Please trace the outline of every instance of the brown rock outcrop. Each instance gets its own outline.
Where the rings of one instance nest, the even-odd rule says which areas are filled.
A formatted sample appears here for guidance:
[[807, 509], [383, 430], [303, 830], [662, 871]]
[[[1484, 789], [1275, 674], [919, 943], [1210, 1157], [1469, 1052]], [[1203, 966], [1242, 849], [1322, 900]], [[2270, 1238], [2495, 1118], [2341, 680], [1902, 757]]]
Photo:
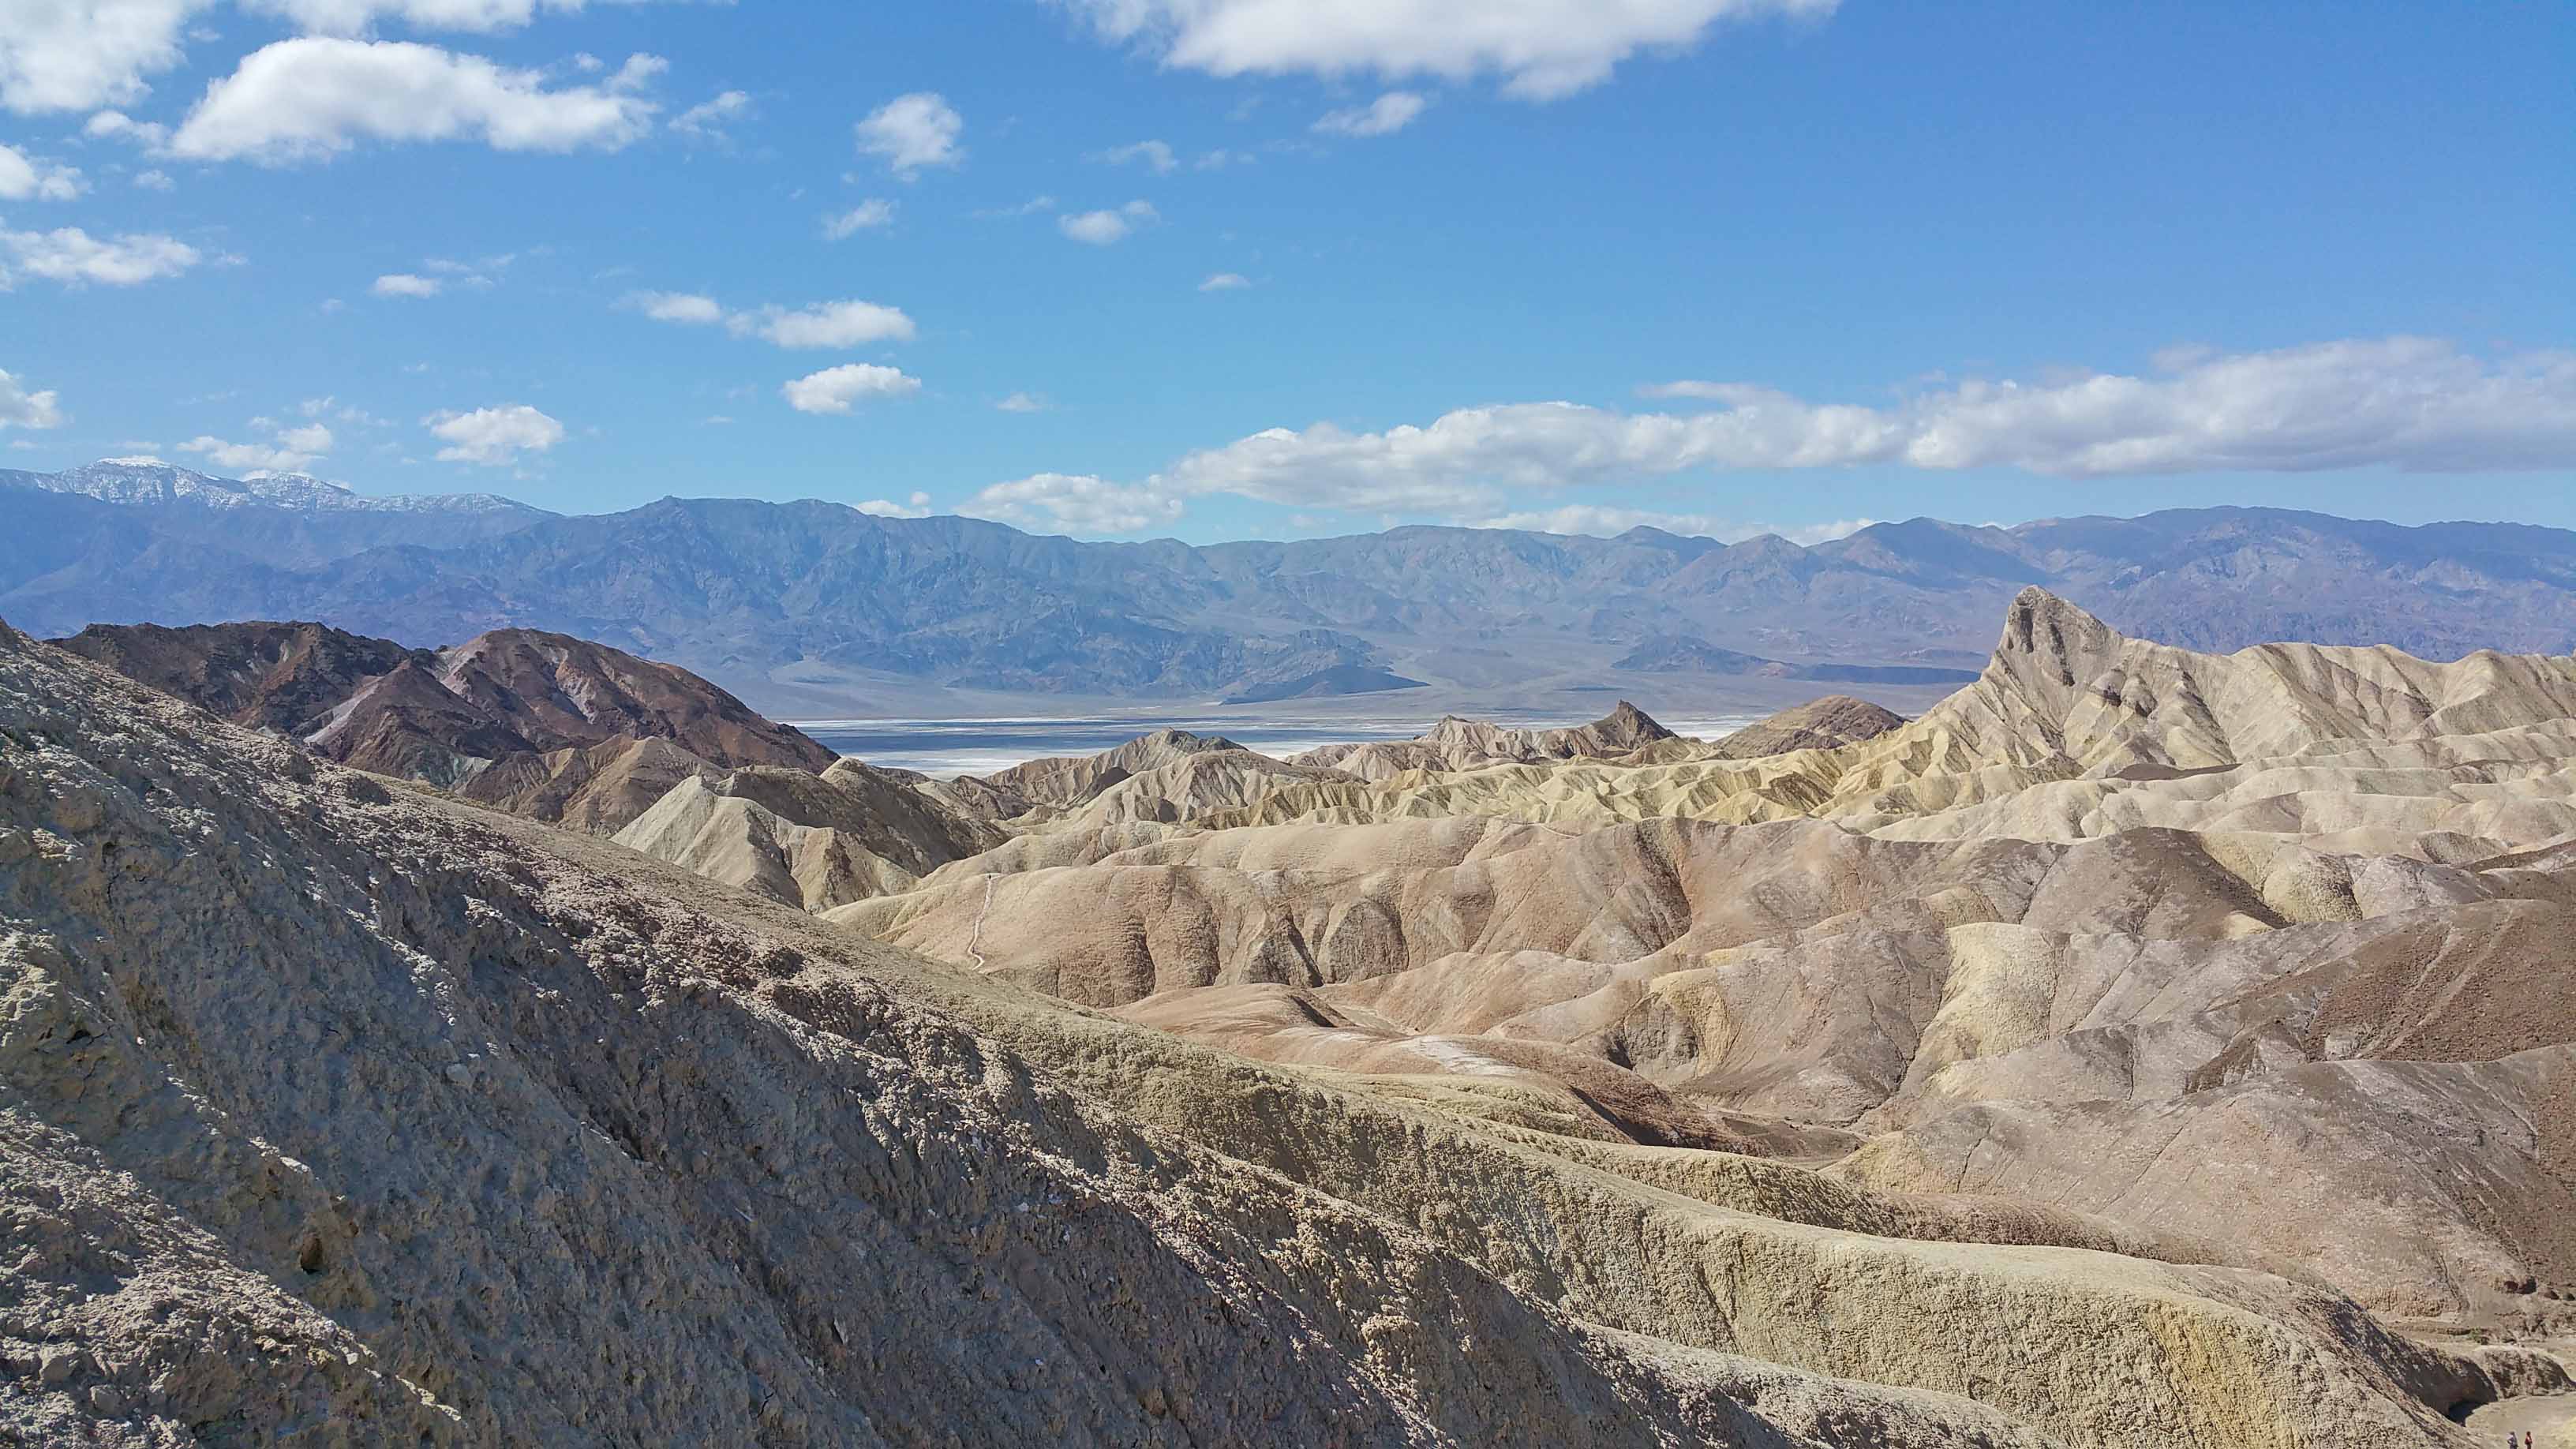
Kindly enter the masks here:
[[499, 809], [594, 831], [615, 831], [684, 779], [760, 764], [820, 772], [837, 756], [793, 728], [764, 719], [725, 691], [684, 670], [567, 636], [528, 630], [496, 630], [444, 651], [413, 650], [312, 624], [247, 623], [190, 627], [97, 626], [61, 643], [67, 648], [234, 721], [290, 734], [329, 759], [372, 772], [428, 782]]

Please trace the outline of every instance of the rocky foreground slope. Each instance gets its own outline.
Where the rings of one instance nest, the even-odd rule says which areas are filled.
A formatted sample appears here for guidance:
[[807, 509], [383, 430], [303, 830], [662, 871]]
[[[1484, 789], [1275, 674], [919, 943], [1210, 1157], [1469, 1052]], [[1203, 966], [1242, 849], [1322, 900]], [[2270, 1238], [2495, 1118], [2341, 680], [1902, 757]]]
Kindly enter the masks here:
[[[347, 769], [0, 630], [0, 1358], [0, 1433], [34, 1442], [1410, 1443], [2107, 1446], [2463, 1446], [2475, 1406], [2569, 1384], [2550, 1346], [2569, 1114], [2553, 923], [2575, 855], [2546, 766], [2566, 723], [2515, 723], [2555, 687], [2550, 661], [2469, 661], [2474, 680], [2346, 659], [2264, 668], [2313, 683], [2297, 722], [2232, 700], [2229, 670], [2165, 666], [2034, 599], [1976, 700], [1818, 760], [1554, 763], [1369, 781], [1282, 778], [1263, 797], [1176, 819], [1039, 811], [1009, 840], [823, 920], [611, 844]], [[2022, 838], [1944, 839], [1917, 804], [2091, 784], [2165, 814], [2251, 788], [2240, 769], [2359, 802], [2341, 833], [2438, 843], [2368, 855], [2317, 848], [2296, 829], [2105, 828]], [[1847, 813], [1763, 824], [1573, 817], [1534, 779], [1726, 768]], [[2095, 718], [2111, 668], [2157, 698], [2210, 745]], [[2011, 724], [2036, 734], [1964, 788], [1942, 766]], [[1315, 790], [1391, 812], [1354, 825], [1306, 818]], [[2499, 1341], [2476, 1348], [2396, 1317], [2429, 1306]], [[2380, 1213], [2339, 1234], [2311, 1184]], [[2235, 1212], [2164, 1210], [2205, 1197], [2195, 1166], [2235, 1193]], [[2267, 1160], [2315, 1171], [2271, 1188], [2225, 1174]], [[2421, 1252], [2385, 1260], [2394, 1222], [2431, 1225]], [[2291, 752], [2213, 769], [2197, 756], [2242, 744]], [[1092, 958], [1126, 922], [1145, 932], [1144, 954]], [[1439, 819], [1415, 808], [1441, 790], [1488, 808]], [[1944, 1127], [1963, 1112], [1999, 1114], [1984, 1139]], [[870, 937], [932, 945], [944, 966]]]

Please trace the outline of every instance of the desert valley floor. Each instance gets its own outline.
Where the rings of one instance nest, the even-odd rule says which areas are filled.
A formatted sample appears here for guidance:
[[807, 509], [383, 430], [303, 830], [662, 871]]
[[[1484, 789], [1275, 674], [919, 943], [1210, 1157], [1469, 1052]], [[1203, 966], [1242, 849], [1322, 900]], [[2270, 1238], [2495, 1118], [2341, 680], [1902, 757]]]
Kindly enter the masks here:
[[684, 671], [560, 636], [510, 630], [429, 652], [300, 624], [98, 629], [52, 644], [0, 630], [0, 1437], [40, 1444], [1732, 1444], [1768, 1446], [2462, 1446], [2567, 1429], [2576, 1277], [2576, 659], [2280, 644], [2211, 656], [2132, 639], [2037, 589], [2013, 601], [1983, 675], [1911, 719], [1832, 697], [1705, 743], [1632, 711], [1545, 732], [1448, 721], [1421, 737], [1271, 756], [1186, 732], [947, 781], [843, 759]]

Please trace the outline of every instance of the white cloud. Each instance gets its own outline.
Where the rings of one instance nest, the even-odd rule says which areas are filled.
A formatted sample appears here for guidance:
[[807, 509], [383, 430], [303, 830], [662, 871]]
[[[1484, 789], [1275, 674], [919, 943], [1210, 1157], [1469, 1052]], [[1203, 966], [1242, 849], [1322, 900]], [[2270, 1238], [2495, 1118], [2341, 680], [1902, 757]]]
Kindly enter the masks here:
[[1866, 517], [1855, 517], [1812, 524], [1784, 527], [1755, 525], [1757, 532], [1747, 536], [1757, 536], [1764, 533], [1776, 534], [1802, 546], [1809, 546], [1842, 538], [1883, 521]]
[[1610, 537], [1641, 526], [1687, 536], [1707, 537], [1730, 543], [1765, 535], [1776, 535], [1806, 546], [1842, 538], [1878, 521], [1866, 517], [1792, 526], [1736, 522], [1705, 514], [1673, 514], [1615, 506], [1571, 504], [1547, 509], [1516, 512], [1472, 521], [1468, 526]]
[[1249, 288], [1252, 284], [1249, 279], [1238, 273], [1225, 272], [1211, 275], [1199, 284], [1197, 289], [1202, 292], [1213, 292]]
[[725, 311], [715, 299], [703, 295], [645, 291], [630, 294], [620, 305], [640, 312], [652, 320], [692, 325], [712, 325], [725, 320]]
[[157, 169], [150, 169], [137, 173], [132, 178], [132, 184], [140, 188], [160, 192], [167, 192], [173, 190], [175, 184], [168, 174]]
[[2576, 465], [2576, 355], [2536, 354], [2489, 364], [2433, 340], [2342, 342], [2205, 360], [2160, 379], [2096, 375], [2048, 384], [1970, 382], [1886, 408], [1814, 403], [1736, 382], [1668, 384], [1658, 393], [1720, 403], [1712, 412], [1625, 414], [1560, 401], [1460, 409], [1424, 425], [1356, 435], [1324, 423], [1300, 432], [1273, 430], [1182, 459], [1171, 475], [1181, 493], [1234, 492], [1286, 503], [1425, 511], [1489, 511], [1505, 489], [1555, 487], [1703, 469], [1788, 469], [1882, 463], [1940, 470], [1996, 466], [2069, 477], [2240, 470], [2303, 471], [2366, 466], [2452, 471]]
[[4, 370], [0, 370], [0, 429], [16, 427], [34, 430], [45, 430], [61, 426], [66, 418], [59, 407], [58, 392], [51, 390], [29, 392], [22, 381]]
[[836, 241], [846, 239], [864, 230], [882, 229], [892, 224], [897, 206], [890, 200], [871, 198], [843, 212], [825, 216], [823, 225], [825, 238]]
[[794, 410], [811, 414], [849, 414], [858, 401], [905, 396], [919, 392], [919, 381], [895, 368], [868, 364], [845, 364], [784, 383], [781, 393]]
[[576, 11], [582, 8], [582, 0], [522, 0], [242, 0], [245, 9], [286, 19], [305, 32], [338, 36], [359, 36], [368, 33], [380, 19], [398, 20], [414, 29], [493, 33], [528, 26], [537, 10]]
[[288, 472], [297, 471], [313, 460], [310, 455], [298, 453], [277, 445], [261, 443], [234, 443], [207, 434], [178, 445], [178, 451], [205, 455], [213, 466], [232, 471], [261, 470]]
[[1320, 134], [1359, 138], [1387, 135], [1405, 128], [1426, 109], [1427, 101], [1419, 93], [1392, 91], [1382, 95], [1367, 107], [1331, 111], [1316, 121], [1311, 129]]
[[438, 295], [443, 289], [443, 282], [436, 278], [405, 273], [379, 275], [371, 285], [370, 290], [375, 296], [395, 298], [426, 298]]
[[898, 97], [855, 125], [858, 151], [882, 159], [896, 175], [909, 180], [925, 167], [957, 167], [967, 154], [957, 143], [964, 127], [960, 114], [937, 93], [921, 92]]
[[910, 341], [918, 334], [914, 322], [898, 308], [857, 300], [829, 301], [790, 309], [773, 304], [750, 310], [730, 311], [714, 298], [697, 294], [645, 291], [628, 294], [618, 305], [658, 321], [689, 325], [723, 324], [733, 336], [756, 336], [784, 349], [845, 348], [873, 342]]
[[317, 422], [285, 428], [270, 418], [252, 418], [250, 426], [271, 436], [268, 442], [232, 442], [205, 434], [179, 445], [179, 451], [204, 455], [216, 466], [237, 472], [246, 471], [299, 472], [333, 447], [334, 439], [329, 427]]
[[461, 413], [450, 411], [431, 415], [422, 421], [433, 435], [449, 445], [436, 452], [437, 460], [491, 466], [505, 466], [516, 462], [522, 453], [548, 451], [565, 437], [565, 427], [557, 420], [530, 405], [513, 404]]
[[1102, 210], [1059, 216], [1059, 228], [1066, 237], [1076, 241], [1099, 246], [1112, 245], [1130, 235], [1138, 225], [1158, 219], [1158, 212], [1151, 204], [1140, 199], [1115, 210]]
[[1551, 99], [1597, 85], [1640, 49], [1674, 53], [1698, 44], [1716, 22], [1775, 16], [1820, 19], [1833, 13], [1838, 0], [1487, 0], [1382, 0], [1317, 6], [1312, 0], [1056, 0], [1112, 41], [1138, 43], [1171, 65], [1219, 75], [1306, 73], [1333, 77], [1356, 73], [1463, 81], [1484, 73], [1503, 76], [1506, 91], [1526, 99]]
[[1173, 149], [1168, 143], [1157, 139], [1151, 139], [1128, 145], [1092, 153], [1085, 159], [1106, 164], [1122, 165], [1132, 161], [1141, 161], [1157, 174], [1168, 174], [1177, 168], [1178, 162]]
[[181, 36], [190, 18], [210, 6], [212, 0], [9, 0], [0, 6], [0, 107], [23, 114], [90, 108], [131, 102], [149, 91], [143, 77], [178, 66], [182, 58]]
[[1049, 410], [1050, 405], [1044, 398], [1025, 392], [1015, 392], [993, 404], [997, 410], [1017, 414], [1031, 414]]
[[0, 200], [72, 200], [87, 189], [79, 169], [34, 159], [6, 144], [0, 144]]
[[724, 140], [729, 123], [749, 117], [753, 107], [752, 99], [747, 92], [734, 90], [721, 93], [710, 100], [688, 108], [672, 118], [669, 124], [671, 130], [702, 140]]
[[328, 418], [346, 424], [364, 428], [380, 428], [392, 426], [387, 420], [376, 416], [354, 405], [341, 403], [334, 397], [307, 398], [297, 405], [298, 414], [308, 419]]
[[157, 149], [167, 141], [168, 129], [159, 123], [137, 121], [120, 111], [111, 109], [100, 111], [90, 117], [83, 127], [83, 135], [95, 139], [120, 140], [149, 149]]
[[427, 258], [422, 265], [424, 271], [459, 286], [475, 289], [489, 289], [497, 284], [487, 272], [504, 272], [516, 259], [516, 253], [504, 253], [486, 257], [477, 262], [468, 262], [442, 257]]
[[1183, 512], [1183, 502], [1148, 485], [1132, 486], [1113, 484], [1094, 476], [1044, 473], [983, 488], [959, 512], [1025, 528], [1053, 528], [1088, 534], [1126, 534], [1176, 522]]
[[196, 248], [163, 234], [125, 234], [110, 238], [93, 238], [80, 228], [62, 228], [47, 232], [0, 232], [0, 292], [12, 285], [12, 268], [69, 285], [97, 284], [125, 286], [178, 275], [209, 259]]
[[1219, 148], [1203, 154], [1193, 163], [1195, 169], [1204, 170], [1222, 169], [1232, 165], [1248, 165], [1256, 163], [1257, 157], [1252, 153]]
[[234, 74], [214, 82], [167, 144], [172, 154], [199, 159], [249, 158], [272, 164], [327, 157], [368, 138], [397, 142], [479, 139], [499, 150], [560, 152], [590, 147], [615, 150], [645, 135], [658, 106], [635, 92], [668, 66], [656, 56], [638, 55], [603, 83], [547, 89], [541, 72], [503, 68], [488, 60], [415, 43], [303, 37], [273, 43], [243, 59]]
[[1718, 537], [1726, 525], [1709, 514], [1672, 514], [1615, 506], [1571, 504], [1544, 509], [1519, 511], [1472, 520], [1468, 527], [1521, 530], [1574, 535], [1613, 536], [1641, 525], [1683, 535]]
[[1812, 461], [1895, 462], [1928, 469], [2002, 467], [2072, 477], [2225, 471], [2321, 471], [2365, 466], [2421, 471], [2475, 471], [2576, 466], [2576, 354], [2536, 352], [2485, 360], [2436, 339], [2402, 337], [2325, 343], [2247, 354], [2171, 349], [2159, 355], [2161, 377], [2090, 374], [2036, 383], [1970, 381], [1881, 410], [1814, 405], [1765, 389], [1726, 383], [1667, 383], [1658, 394], [1714, 401], [1726, 410], [1679, 420], [1696, 434], [1733, 434], [1728, 447], [1791, 460], [1753, 466], [1800, 466]]
[[780, 347], [792, 349], [845, 348], [877, 341], [910, 341], [917, 333], [912, 320], [899, 309], [854, 299], [813, 304], [793, 311], [773, 305], [751, 313], [738, 313], [726, 318], [726, 326], [737, 335], [756, 335]]
[[1058, 203], [1053, 195], [1040, 195], [1015, 206], [979, 210], [973, 213], [976, 218], [985, 220], [1018, 218], [1053, 209]]
[[856, 511], [876, 517], [914, 519], [925, 518], [931, 515], [931, 498], [927, 492], [915, 491], [909, 497], [908, 503], [900, 504], [888, 500], [874, 499], [852, 505]]
[[280, 444], [291, 449], [318, 455], [329, 451], [333, 445], [333, 436], [329, 428], [321, 423], [316, 422], [280, 430], [277, 435]]

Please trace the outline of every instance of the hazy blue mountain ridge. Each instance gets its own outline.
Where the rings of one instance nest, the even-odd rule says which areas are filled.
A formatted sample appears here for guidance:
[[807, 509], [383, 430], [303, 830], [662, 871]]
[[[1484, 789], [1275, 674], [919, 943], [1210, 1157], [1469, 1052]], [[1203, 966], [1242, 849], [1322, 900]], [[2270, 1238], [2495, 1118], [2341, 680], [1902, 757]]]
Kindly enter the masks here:
[[45, 634], [97, 623], [305, 619], [417, 645], [506, 626], [556, 630], [672, 661], [718, 678], [872, 676], [1003, 690], [1138, 695], [1254, 694], [1295, 680], [1369, 677], [1369, 670], [1480, 688], [1532, 676], [1639, 670], [1856, 678], [1852, 668], [1975, 669], [1990, 645], [1991, 621], [2024, 584], [2041, 584], [2134, 634], [2221, 652], [2275, 639], [2390, 644], [2424, 656], [2576, 650], [2576, 532], [2510, 524], [2394, 525], [2282, 510], [2224, 508], [1975, 527], [1926, 519], [1880, 524], [1811, 548], [1768, 536], [1731, 544], [1640, 528], [1614, 538], [1423, 526], [1325, 539], [1217, 544], [1080, 542], [967, 518], [880, 519], [836, 503], [667, 498], [613, 515], [559, 516], [511, 505], [385, 510], [232, 495], [223, 503], [137, 489], [111, 500], [33, 475], [0, 474], [0, 613]]

